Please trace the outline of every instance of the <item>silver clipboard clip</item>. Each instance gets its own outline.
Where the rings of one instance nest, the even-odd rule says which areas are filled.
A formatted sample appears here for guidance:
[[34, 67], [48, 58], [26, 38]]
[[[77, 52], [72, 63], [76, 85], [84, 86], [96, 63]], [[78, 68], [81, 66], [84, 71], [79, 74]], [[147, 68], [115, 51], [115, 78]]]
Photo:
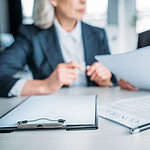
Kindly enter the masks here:
[[[63, 119], [53, 120], [46, 118], [39, 118], [41, 119], [30, 120], [18, 121], [17, 124], [17, 129], [64, 129], [66, 125], [65, 124], [65, 120]], [[43, 121], [47, 121], [46, 122], [42, 122]], [[42, 121], [40, 122], [38, 121]]]

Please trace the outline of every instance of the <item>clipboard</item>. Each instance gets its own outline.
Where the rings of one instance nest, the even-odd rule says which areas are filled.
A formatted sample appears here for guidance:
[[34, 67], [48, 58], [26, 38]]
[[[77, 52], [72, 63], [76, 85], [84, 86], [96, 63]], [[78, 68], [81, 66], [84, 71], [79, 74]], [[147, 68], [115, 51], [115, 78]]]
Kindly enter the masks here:
[[98, 129], [98, 124], [97, 103], [97, 95], [87, 95], [89, 96], [81, 95], [80, 95], [58, 96], [54, 95], [49, 95], [45, 96], [33, 96], [28, 98], [15, 108], [1, 118], [0, 119], [0, 132], [9, 132], [23, 130], [48, 130], [55, 129], [76, 130], [91, 130]]

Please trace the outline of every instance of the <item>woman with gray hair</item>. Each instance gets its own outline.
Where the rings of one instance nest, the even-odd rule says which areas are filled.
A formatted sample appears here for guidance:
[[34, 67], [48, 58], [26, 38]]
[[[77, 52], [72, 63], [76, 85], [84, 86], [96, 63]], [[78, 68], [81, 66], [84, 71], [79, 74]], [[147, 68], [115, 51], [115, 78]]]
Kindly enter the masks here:
[[[78, 85], [83, 86], [89, 85], [87, 86], [108, 86], [112, 85], [112, 81], [115, 82], [115, 78], [108, 69], [101, 64], [95, 61], [94, 56], [96, 55], [109, 54], [109, 50], [108, 46], [107, 39], [104, 29], [103, 29], [89, 25], [81, 21], [86, 10], [86, 0], [35, 0], [34, 5], [33, 15], [34, 25], [21, 25], [19, 33], [15, 43], [3, 53], [0, 57], [0, 96], [25, 96], [46, 94], [50, 94], [55, 92], [64, 86], [74, 86]], [[29, 80], [25, 79], [15, 78], [14, 75], [18, 70], [22, 69], [25, 64], [27, 64], [32, 72], [34, 80]]]

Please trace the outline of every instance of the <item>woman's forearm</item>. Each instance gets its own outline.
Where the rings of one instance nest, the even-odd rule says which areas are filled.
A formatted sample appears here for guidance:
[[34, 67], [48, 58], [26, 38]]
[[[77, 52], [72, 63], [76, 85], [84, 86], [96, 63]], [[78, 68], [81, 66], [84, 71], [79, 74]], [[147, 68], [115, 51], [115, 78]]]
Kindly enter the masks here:
[[40, 95], [46, 95], [51, 93], [53, 92], [49, 89], [51, 88], [48, 88], [45, 81], [43, 80], [28, 80], [25, 84], [21, 93], [21, 96], [25, 96]]

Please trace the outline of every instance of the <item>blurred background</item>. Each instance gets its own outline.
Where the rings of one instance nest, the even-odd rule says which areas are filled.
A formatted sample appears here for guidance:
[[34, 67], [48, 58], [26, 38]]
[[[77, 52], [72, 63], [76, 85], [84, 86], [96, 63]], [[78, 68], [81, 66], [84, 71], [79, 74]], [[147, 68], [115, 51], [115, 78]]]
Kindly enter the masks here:
[[[110, 49], [112, 53], [120, 53], [136, 49], [137, 48], [138, 34], [145, 31], [150, 30], [150, 0], [87, 0], [87, 12], [83, 20], [88, 23], [99, 27], [103, 27], [106, 29], [109, 40]], [[7, 46], [11, 45], [15, 40], [18, 28], [21, 23], [26, 24], [31, 24], [33, 23], [32, 19], [32, 15], [33, 5], [34, 0], [0, 0], [0, 15], [1, 13], [0, 22], [0, 51], [4, 50]]]

